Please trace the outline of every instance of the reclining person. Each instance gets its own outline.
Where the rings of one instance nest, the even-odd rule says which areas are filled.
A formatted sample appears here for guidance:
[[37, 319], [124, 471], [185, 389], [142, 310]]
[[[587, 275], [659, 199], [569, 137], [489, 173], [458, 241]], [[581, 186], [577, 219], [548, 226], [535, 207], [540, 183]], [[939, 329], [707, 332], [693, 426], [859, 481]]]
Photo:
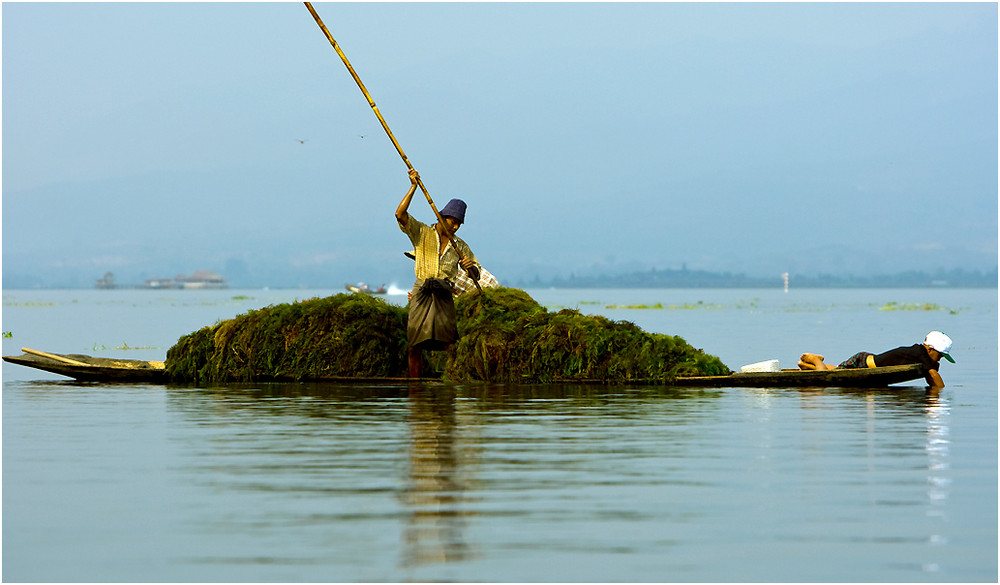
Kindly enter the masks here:
[[826, 364], [822, 355], [807, 353], [802, 354], [798, 363], [799, 368], [805, 370], [831, 370], [839, 368], [869, 368], [898, 365], [919, 364], [924, 367], [925, 378], [930, 386], [939, 388], [945, 386], [938, 371], [942, 357], [953, 364], [954, 360], [949, 354], [953, 341], [941, 331], [930, 331], [922, 344], [898, 347], [879, 354], [874, 354], [867, 352], [859, 352], [836, 366]]

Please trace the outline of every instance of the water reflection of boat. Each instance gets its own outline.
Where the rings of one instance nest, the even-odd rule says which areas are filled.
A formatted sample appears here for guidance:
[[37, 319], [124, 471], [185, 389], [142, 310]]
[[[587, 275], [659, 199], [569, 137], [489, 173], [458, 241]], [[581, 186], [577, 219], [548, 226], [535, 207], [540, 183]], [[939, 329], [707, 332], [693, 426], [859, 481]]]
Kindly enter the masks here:
[[373, 290], [367, 283], [358, 283], [357, 285], [347, 284], [345, 286], [346, 290], [356, 293], [371, 294], [386, 294], [386, 288], [384, 284]]
[[[923, 378], [922, 367], [918, 365], [897, 366], [859, 369], [813, 370], [783, 370], [775, 372], [758, 372], [736, 373], [726, 376], [679, 377], [669, 383], [658, 380], [628, 380], [619, 382], [628, 384], [697, 387], [732, 387], [812, 388], [829, 387], [877, 388]], [[100, 381], [167, 381], [168, 376], [163, 362], [92, 357], [78, 354], [65, 355], [42, 352], [23, 348], [26, 354], [19, 356], [3, 356], [4, 361], [63, 375], [79, 380]], [[374, 381], [406, 381], [406, 378], [366, 378], [332, 377], [315, 379], [309, 381], [334, 381], [348, 383], [368, 383]], [[595, 384], [608, 383], [600, 380], [567, 380], [563, 382]]]
[[916, 364], [870, 368], [821, 370], [810, 370], [788, 369], [770, 372], [739, 372], [724, 376], [679, 377], [675, 381], [675, 385], [712, 387], [839, 387], [876, 388], [923, 378], [923, 367]]

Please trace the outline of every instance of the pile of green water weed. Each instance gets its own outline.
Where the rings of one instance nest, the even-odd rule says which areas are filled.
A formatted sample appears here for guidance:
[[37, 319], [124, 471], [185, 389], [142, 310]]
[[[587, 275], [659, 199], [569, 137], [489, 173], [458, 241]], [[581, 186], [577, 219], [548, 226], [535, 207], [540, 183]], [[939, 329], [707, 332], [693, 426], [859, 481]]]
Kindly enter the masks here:
[[[678, 376], [725, 375], [731, 371], [717, 358], [691, 346], [680, 337], [647, 333], [631, 322], [586, 315], [571, 309], [549, 312], [521, 289], [490, 288], [455, 299], [460, 339], [445, 352], [424, 352], [425, 372], [438, 371], [443, 378], [455, 382], [542, 383], [582, 381], [625, 382], [632, 380], [669, 382]], [[330, 297], [265, 307], [201, 329], [181, 338], [167, 353], [166, 367], [173, 380], [200, 384], [281, 380], [317, 380], [325, 378], [405, 378], [407, 369], [406, 332], [407, 309], [364, 294], [341, 294]]]
[[166, 367], [173, 380], [198, 383], [243, 382], [274, 380], [303, 380], [336, 377], [400, 377], [406, 375], [406, 310], [369, 295], [345, 294], [269, 306], [226, 320], [184, 336], [167, 352]]
[[599, 315], [584, 315], [572, 308], [550, 313], [522, 290], [501, 287], [484, 289], [482, 293], [458, 297], [456, 304], [460, 339], [446, 354], [432, 359], [443, 372], [445, 378], [456, 382], [483, 381], [506, 383], [546, 383], [568, 381], [654, 381], [669, 382], [678, 376], [725, 375], [731, 372], [719, 359], [691, 346], [680, 337], [646, 332], [631, 322], [611, 320]]

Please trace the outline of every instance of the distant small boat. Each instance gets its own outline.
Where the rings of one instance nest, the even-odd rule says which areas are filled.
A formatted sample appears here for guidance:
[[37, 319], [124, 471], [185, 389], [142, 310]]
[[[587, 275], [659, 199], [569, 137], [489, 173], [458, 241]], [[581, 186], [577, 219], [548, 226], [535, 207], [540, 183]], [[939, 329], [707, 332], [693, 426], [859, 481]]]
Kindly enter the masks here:
[[227, 289], [228, 285], [223, 277], [210, 271], [204, 270], [199, 270], [190, 276], [178, 275], [172, 278], [153, 278], [147, 279], [145, 285], [141, 288], [152, 289]]
[[386, 294], [387, 290], [384, 284], [373, 290], [367, 283], [360, 283], [356, 285], [348, 284], [345, 285], [346, 290], [356, 293], [371, 294]]
[[[654, 380], [618, 380], [611, 382], [599, 380], [559, 380], [558, 383], [603, 384], [613, 383], [695, 387], [737, 388], [742, 387], [796, 388], [850, 387], [857, 388], [878, 388], [923, 378], [922, 365], [908, 365], [858, 369], [814, 370], [784, 370], [773, 372], [758, 372], [736, 373], [724, 376], [679, 377], [670, 383]], [[58, 374], [83, 381], [166, 383], [169, 378], [164, 362], [94, 357], [76, 354], [54, 354], [22, 347], [25, 354], [18, 356], [2, 356], [4, 361]], [[329, 377], [309, 381], [334, 381], [344, 383], [364, 383], [376, 381], [393, 382], [407, 381], [405, 378], [365, 378]]]

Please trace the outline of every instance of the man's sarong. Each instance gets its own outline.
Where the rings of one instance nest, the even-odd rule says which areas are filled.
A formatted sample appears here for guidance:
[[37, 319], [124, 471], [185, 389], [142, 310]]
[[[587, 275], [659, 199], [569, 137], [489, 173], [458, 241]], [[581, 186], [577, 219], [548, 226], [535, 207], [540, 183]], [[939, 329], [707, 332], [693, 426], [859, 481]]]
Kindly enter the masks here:
[[867, 368], [867, 364], [866, 361], [868, 356], [875, 355], [868, 352], [858, 352], [837, 366], [838, 368], [849, 369], [856, 369]]
[[411, 348], [418, 345], [427, 350], [441, 350], [458, 339], [454, 301], [451, 284], [447, 280], [430, 278], [424, 281], [412, 294], [409, 303], [407, 330], [408, 343]]

